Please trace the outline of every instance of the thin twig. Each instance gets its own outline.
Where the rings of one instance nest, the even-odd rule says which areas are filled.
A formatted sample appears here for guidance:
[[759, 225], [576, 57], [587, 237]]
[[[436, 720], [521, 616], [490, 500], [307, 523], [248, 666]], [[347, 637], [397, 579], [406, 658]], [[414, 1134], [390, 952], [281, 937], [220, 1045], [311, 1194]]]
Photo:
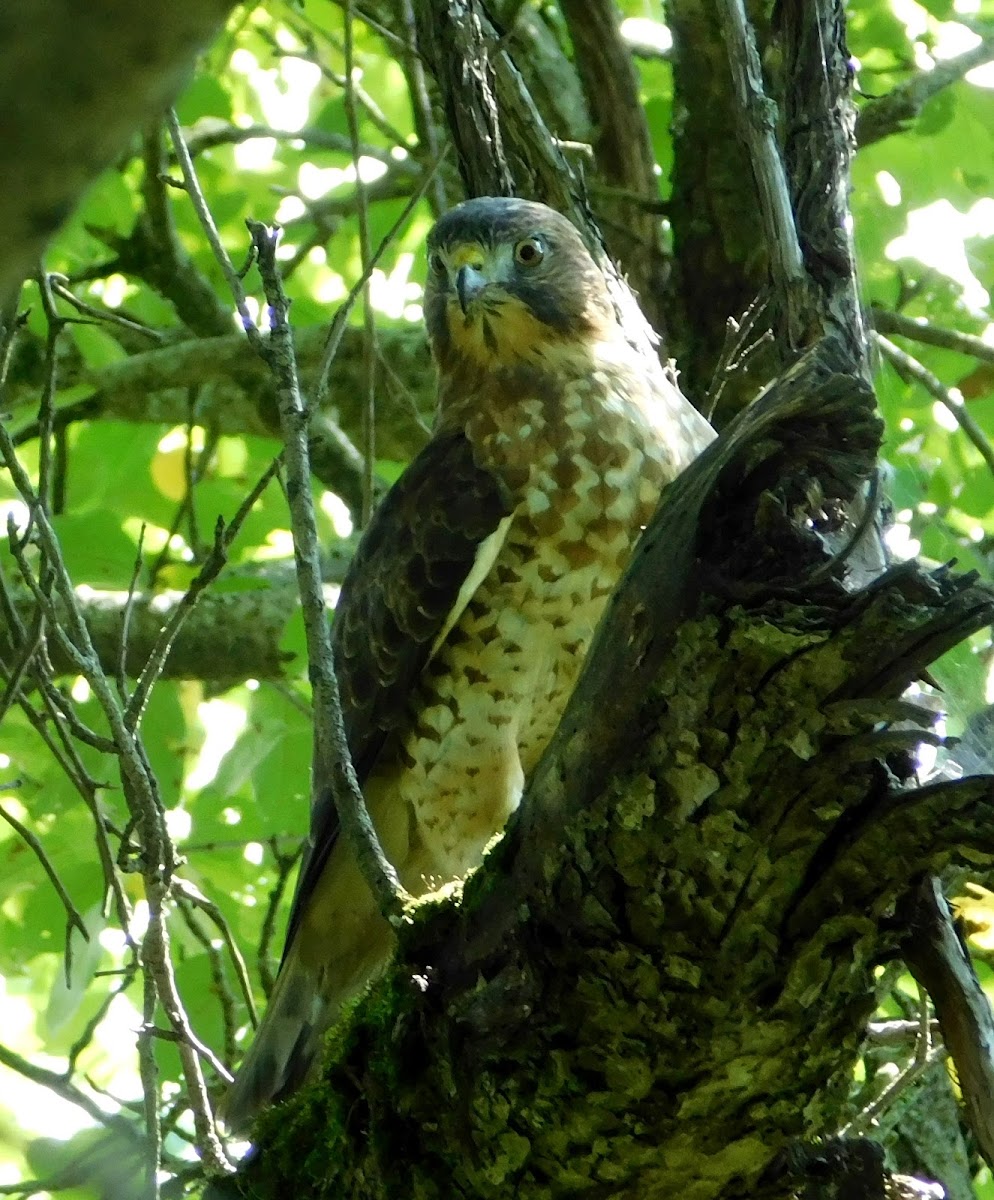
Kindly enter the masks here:
[[368, 281], [371, 274], [368, 199], [359, 156], [359, 126], [356, 108], [356, 83], [355, 79], [352, 0], [346, 0], [344, 11], [345, 109], [356, 174], [356, 190], [360, 256], [362, 274], [368, 278], [362, 288], [364, 341], [363, 346], [363, 359], [366, 389], [362, 409], [362, 430], [364, 465], [362, 502], [360, 526], [365, 529], [372, 515], [374, 494], [375, 432], [375, 399], [376, 331]]
[[[371, 123], [394, 145], [410, 150], [409, 139], [392, 124], [372, 97], [361, 86], [355, 85], [355, 96]], [[312, 53], [310, 57], [297, 52], [290, 52], [277, 48], [275, 57], [297, 59], [317, 66], [325, 78], [345, 90], [348, 86], [347, 75], [340, 75], [327, 65], [326, 57], [320, 54], [311, 45]], [[312, 40], [301, 34], [301, 41], [312, 42]]]
[[48, 1089], [61, 1098], [78, 1107], [97, 1123], [121, 1133], [133, 1144], [141, 1144], [142, 1138], [140, 1133], [130, 1122], [116, 1114], [106, 1112], [65, 1075], [40, 1066], [31, 1062], [0, 1042], [0, 1064], [14, 1071], [29, 1080]]
[[152, 972], [146, 967], [143, 973], [143, 1023], [138, 1033], [137, 1046], [145, 1122], [146, 1143], [145, 1148], [145, 1190], [153, 1200], [157, 1200], [159, 1193], [159, 1169], [161, 1161], [162, 1139], [158, 1101], [158, 1070], [150, 1030], [157, 1004], [157, 992]]
[[[54, 587], [65, 609], [66, 639], [79, 659], [80, 671], [89, 684], [108, 721], [120, 766], [120, 775], [129, 811], [129, 828], [134, 827], [141, 834], [140, 862], [151, 917], [140, 953], [146, 981], [146, 1024], [150, 1005], [160, 1002], [174, 1029], [182, 1036], [179, 1048], [199, 1149], [211, 1171], [224, 1174], [230, 1168], [216, 1133], [199, 1060], [200, 1047], [191, 1030], [176, 987], [169, 950], [169, 937], [163, 906], [176, 865], [176, 852], [165, 828], [163, 805], [145, 751], [95, 652], [51, 523], [16, 455], [9, 434], [0, 421], [0, 451], [16, 487], [34, 514], [34, 532], [53, 578]], [[150, 1139], [156, 1140], [157, 1096], [146, 1096]], [[28, 581], [40, 603], [47, 603], [47, 596], [32, 578]], [[149, 1194], [157, 1195], [158, 1166], [149, 1175]], [[143, 1062], [145, 1074], [151, 1069]]]
[[171, 543], [186, 518], [189, 523], [189, 534], [187, 543], [196, 561], [200, 561], [203, 555], [195, 513], [195, 485], [201, 481], [212, 462], [220, 439], [215, 427], [208, 430], [202, 450], [194, 462], [192, 447], [192, 432], [196, 407], [191, 396], [188, 410], [184, 446], [184, 493], [174, 513], [161, 550], [149, 568], [147, 575], [149, 588], [153, 589], [157, 583], [161, 572], [171, 559]]
[[48, 654], [47, 645], [43, 639], [38, 651], [38, 666], [44, 665], [44, 671], [35, 669], [35, 682], [44, 698], [46, 711], [63, 735], [63, 740], [68, 744], [73, 738], [104, 754], [113, 754], [117, 751], [112, 740], [90, 728], [79, 718], [71, 698], [54, 683], [55, 672]]
[[47, 276], [52, 292], [71, 305], [79, 312], [97, 321], [115, 325], [142, 336], [158, 344], [164, 343], [165, 337], [162, 332], [123, 315], [111, 309], [99, 308], [82, 300], [69, 288], [67, 276], [52, 273]]
[[403, 922], [410, 898], [383, 851], [368, 812], [350, 756], [344, 729], [340, 694], [334, 670], [329, 626], [326, 616], [320, 566], [320, 554], [310, 481], [306, 407], [300, 393], [288, 313], [289, 306], [275, 258], [280, 233], [252, 220], [247, 223], [257, 250], [258, 265], [271, 315], [271, 335], [262, 344], [262, 352], [276, 383], [280, 420], [284, 438], [287, 485], [306, 638], [315, 717], [313, 786], [330, 789], [344, 832], [362, 874], [384, 916], [396, 925]]
[[[21, 709], [56, 763], [82, 798], [90, 812], [94, 823], [95, 840], [107, 890], [114, 898], [117, 919], [122, 929], [127, 930], [130, 922], [130, 907], [115, 866], [104, 823], [96, 797], [97, 785], [90, 777], [75, 747], [67, 737], [62, 722], [57, 719], [50, 721], [36, 710], [22, 695], [19, 699]], [[54, 723], [62, 745], [52, 739], [49, 727]]]
[[134, 729], [140, 720], [154, 682], [159, 678], [170, 650], [184, 623], [204, 591], [216, 578], [226, 563], [229, 549], [249, 513], [277, 471], [280, 459], [274, 459], [242, 502], [230, 523], [226, 526], [220, 517], [217, 523], [213, 548], [164, 627], [141, 673], [126, 711], [128, 725]]
[[305, 839], [298, 838], [291, 854], [282, 853], [279, 848], [279, 838], [274, 836], [267, 842], [277, 866], [277, 879], [268, 896], [257, 949], [257, 966], [264, 994], [269, 997], [275, 984], [275, 975], [270, 960], [270, 948], [275, 936], [277, 915], [292, 872], [304, 849]]
[[[120, 978], [116, 986], [109, 991], [87, 1023], [80, 1035], [71, 1046], [68, 1053], [67, 1077], [75, 1072], [79, 1057], [90, 1044], [97, 1029], [107, 1015], [111, 1006], [118, 997], [126, 992], [133, 982], [139, 970], [139, 964], [136, 954], [121, 970]], [[102, 974], [97, 971], [96, 976]]]
[[[351, 140], [348, 136], [311, 126], [306, 126], [296, 130], [285, 130], [261, 124], [254, 124], [247, 126], [219, 125], [190, 133], [185, 139], [190, 155], [194, 158], [206, 150], [225, 145], [237, 145], [253, 139], [267, 139], [298, 142], [317, 149], [346, 154], [352, 154]], [[365, 141], [360, 148], [361, 155], [403, 170], [404, 160], [398, 160], [391, 151]], [[417, 169], [413, 159], [409, 163], [413, 175]]]
[[927, 102], [941, 91], [960, 80], [971, 70], [994, 60], [994, 36], [987, 34], [978, 45], [952, 58], [935, 63], [926, 70], [919, 71], [893, 89], [890, 93], [866, 104], [860, 113], [856, 125], [856, 136], [859, 147], [863, 148], [889, 135], [900, 131], [920, 115]]
[[166, 120], [176, 156], [182, 172], [186, 190], [213, 252], [224, 274], [230, 289], [246, 335], [252, 340], [260, 337], [247, 305], [245, 292], [238, 272], [234, 267], [224, 247], [203, 193], [175, 111], [170, 108]]
[[739, 319], [732, 317], [727, 318], [724, 343], [707, 392], [703, 411], [708, 420], [712, 419], [726, 384], [737, 371], [742, 370], [760, 348], [772, 342], [772, 331], [768, 328], [756, 338], [752, 337], [757, 323], [768, 307], [770, 297], [766, 294], [760, 294], [753, 299]]
[[[214, 1125], [209, 1096], [200, 1063], [201, 1058], [209, 1062], [224, 1079], [226, 1070], [209, 1049], [194, 1034], [180, 997], [169, 953], [168, 931], [165, 916], [167, 887], [159, 881], [146, 881], [150, 918], [142, 948], [142, 961], [147, 977], [153, 981], [159, 1002], [177, 1036], [177, 1048], [183, 1067], [183, 1074], [197, 1138], [197, 1143], [209, 1174], [224, 1175], [232, 1170]], [[154, 1036], [155, 1030], [150, 1024], [146, 1010], [144, 1030]]]
[[217, 928], [232, 959], [237, 980], [247, 1006], [253, 1027], [258, 1026], [258, 1016], [251, 987], [247, 966], [229, 926], [221, 910], [188, 881], [177, 878], [173, 883], [174, 892], [190, 905], [200, 909]]
[[124, 705], [129, 704], [130, 696], [127, 680], [127, 656], [131, 619], [133, 611], [137, 586], [143, 562], [143, 551], [146, 528], [146, 524], [142, 522], [139, 533], [132, 573], [122, 616], [122, 625], [116, 679], [119, 696]]
[[[445, 151], [440, 147], [426, 76], [425, 66], [416, 48], [417, 40], [416, 18], [411, 0], [400, 0], [400, 17], [404, 25], [406, 36], [401, 53], [407, 75], [420, 147], [425, 150], [430, 161], [437, 165]], [[436, 168], [432, 168], [430, 175], [432, 186], [432, 204], [436, 218], [448, 207], [444, 182], [436, 173]]]
[[[367, 286], [372, 273], [385, 252], [408, 222], [414, 210], [435, 177], [449, 147], [444, 147], [438, 159], [433, 162], [425, 173], [419, 186], [408, 199], [403, 209], [365, 265], [362, 275], [353, 286], [335, 314], [329, 330], [317, 376], [317, 381], [314, 390], [314, 408], [321, 408], [327, 396], [330, 380], [330, 369], [339, 348], [352, 309], [359, 296]], [[382, 366], [383, 358], [378, 354], [378, 360]], [[418, 420], [416, 409], [411, 406]]]
[[58, 315], [47, 274], [40, 272], [36, 280], [41, 296], [47, 323], [44, 380], [39, 407], [38, 426], [39, 459], [38, 478], [38, 494], [40, 503], [50, 512], [52, 495], [52, 444], [57, 376], [57, 354], [58, 342], [66, 322]]
[[905, 382], [920, 384], [951, 413], [967, 437], [981, 455], [994, 475], [994, 448], [973, 417], [961, 396], [947, 387], [921, 363], [881, 334], [875, 333], [873, 339], [881, 352]]
[[[20, 697], [20, 685], [31, 664], [42, 641], [44, 626], [44, 613], [37, 607], [32, 614], [30, 630], [20, 638], [20, 649], [14, 662], [9, 668], [0, 659], [0, 669], [6, 677], [6, 685], [3, 697], [0, 700], [0, 724], [11, 707]], [[7, 623], [8, 630], [13, 633], [11, 625]]]

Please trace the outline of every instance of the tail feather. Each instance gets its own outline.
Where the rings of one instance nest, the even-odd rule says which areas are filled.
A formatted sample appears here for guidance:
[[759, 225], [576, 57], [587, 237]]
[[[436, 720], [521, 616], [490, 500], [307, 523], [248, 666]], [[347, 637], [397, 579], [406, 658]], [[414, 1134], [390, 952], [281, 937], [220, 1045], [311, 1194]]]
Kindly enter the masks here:
[[337, 1015], [338, 1006], [323, 996], [320, 978], [300, 962], [291, 950], [281, 969], [266, 1012], [248, 1052], [218, 1110], [218, 1117], [230, 1134], [246, 1133], [261, 1109], [289, 1094], [300, 1085], [317, 1057], [323, 1035]]

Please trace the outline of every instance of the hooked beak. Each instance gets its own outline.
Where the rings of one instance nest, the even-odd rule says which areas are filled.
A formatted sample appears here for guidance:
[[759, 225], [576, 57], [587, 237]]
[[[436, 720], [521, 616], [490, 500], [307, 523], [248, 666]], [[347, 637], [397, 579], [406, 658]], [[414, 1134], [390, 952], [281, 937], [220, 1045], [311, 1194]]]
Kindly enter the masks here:
[[456, 291], [462, 313], [466, 315], [471, 304], [487, 285], [489, 281], [484, 271], [468, 265], [460, 268], [456, 275]]

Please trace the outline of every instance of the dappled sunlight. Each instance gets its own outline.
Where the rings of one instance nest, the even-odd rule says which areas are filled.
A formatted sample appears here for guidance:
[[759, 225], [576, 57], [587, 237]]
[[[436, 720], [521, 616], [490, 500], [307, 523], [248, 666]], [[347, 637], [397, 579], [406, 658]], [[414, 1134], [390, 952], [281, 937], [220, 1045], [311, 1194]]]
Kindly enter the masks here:
[[[72, 1200], [121, 1195], [84, 1161], [107, 1112], [144, 1137], [139, 1040], [155, 1060], [144, 1081], [165, 1127], [158, 1177], [166, 1197], [199, 1189], [190, 1166], [211, 1161], [208, 1112], [244, 1051], [279, 957], [311, 807], [314, 717], [288, 499], [313, 494], [329, 625], [369, 512], [424, 446], [438, 397], [423, 322], [430, 227], [471, 186], [567, 199], [563, 159], [622, 274], [634, 284], [694, 404], [720, 390], [716, 425], [730, 423], [799, 344], [768, 346], [782, 312], [763, 244], [763, 205], [732, 101], [716, 106], [731, 48], [718, 9], [682, 0], [667, 10], [644, 0], [619, 0], [617, 28], [583, 26], [602, 6], [507, 2], [491, 56], [468, 57], [447, 84], [429, 45], [412, 43], [421, 3], [307, 3], [240, 8], [219, 38], [185, 63], [189, 85], [173, 104], [178, 129], [137, 124], [49, 243], [41, 274], [20, 293], [0, 415], [30, 482], [0, 470], [0, 806], [0, 1046], [59, 1079], [48, 1088], [0, 1064], [0, 1189], [38, 1174], [32, 1194], [56, 1196], [62, 1153], [72, 1161]], [[845, 6], [850, 60], [838, 55], [841, 94], [852, 80], [861, 147], [824, 247], [802, 238], [801, 274], [839, 271], [830, 238], [854, 234], [879, 407], [885, 421], [885, 544], [899, 576], [913, 559], [991, 578], [994, 546], [994, 64], [979, 63], [993, 11], [989, 0], [861, 0]], [[646, 718], [682, 722], [673, 759], [638, 782], [700, 805], [674, 822], [658, 862], [700, 825], [703, 869], [660, 937], [639, 925], [669, 885], [655, 866], [614, 921], [614, 889], [593, 879], [602, 847], [626, 873], [647, 842], [625, 825], [565, 865], [569, 936], [535, 939], [550, 956], [587, 920], [601, 920], [613, 953], [633, 930], [649, 987], [625, 1033], [635, 1039], [656, 1016], [700, 1020], [700, 1043], [678, 1054], [708, 1054], [707, 1023], [721, 991], [697, 1001], [707, 963], [690, 962], [727, 897], [717, 780], [769, 727], [749, 723], [763, 692], [804, 664], [805, 649], [780, 672], [697, 713], [692, 689], [667, 691]], [[867, 719], [866, 741], [913, 727], [898, 754], [879, 758], [880, 788], [953, 778], [990, 764], [984, 705], [994, 706], [994, 654], [986, 627], [960, 642], [903, 699], [936, 716], [929, 732], [984, 741], [974, 757], [916, 743], [915, 715], [884, 704], [853, 716], [833, 698], [790, 743], [789, 770], [808, 770], [823, 723]], [[416, 640], [468, 556], [484, 574], [443, 503], [434, 536], [458, 544], [433, 575], [420, 560], [382, 574], [368, 600], [412, 584], [419, 604], [367, 635], [399, 682], [390, 706], [368, 701], [390, 748], [432, 671], [444, 669], [442, 645]], [[724, 1148], [705, 1165], [716, 1173], [742, 1131], [700, 1126], [721, 1108], [657, 1086], [674, 1054], [601, 1068], [597, 1051], [540, 1119], [590, 1092], [594, 1107], [620, 1096], [616, 1127], [637, 1138], [654, 1103], [680, 1106], [678, 1137]], [[303, 403], [313, 476], [302, 488], [283, 457], [278, 406], [294, 390], [256, 354], [232, 295], [238, 291], [266, 349], [282, 348], [271, 279], [263, 278], [245, 219], [284, 227], [275, 257], [286, 294]], [[792, 129], [780, 86], [791, 49], [781, 25], [789, 6], [768, 5], [759, 35], [773, 141]], [[449, 962], [428, 949], [403, 986], [418, 1019], [397, 1025], [398, 1042], [439, 1014]], [[763, 1070], [762, 1051], [714, 1073], [742, 1122], [771, 1127], [788, 1100], [738, 1102]], [[774, 842], [807, 837], [807, 794], [774, 817], [739, 902], [770, 887]], [[457, 1021], [472, 1027], [479, 1005], [518, 1001], [496, 948]], [[638, 1192], [607, 1132], [593, 1174], [555, 1186]], [[889, 965], [879, 968], [886, 1017], [914, 1024], [920, 1000], [911, 978]], [[862, 1097], [914, 1055], [914, 1032], [889, 1053], [873, 1050], [852, 1069]], [[969, 883], [960, 909], [976, 946], [994, 948], [994, 897]], [[525, 1173], [546, 1128], [527, 1129], [527, 1105], [508, 1104], [508, 1153]], [[827, 827], [849, 801], [842, 757], [815, 814]], [[745, 304], [769, 289], [775, 298], [734, 353], [728, 340]], [[484, 82], [501, 130], [449, 121], [475, 112], [471, 82]], [[818, 977], [826, 957], [798, 987], [811, 1016], [832, 988]], [[529, 994], [512, 1022], [515, 1054], [541, 1015]], [[750, 995], [748, 1021], [721, 1038], [744, 1041], [766, 1027], [762, 1002]], [[648, 829], [650, 802], [639, 790], [617, 810]], [[458, 527], [479, 502], [475, 482], [451, 500]], [[871, 819], [861, 807], [826, 850], [826, 859]], [[612, 986], [604, 1040], [630, 1016]], [[667, 1168], [673, 1144], [647, 1136], [646, 1158]], [[765, 656], [780, 606], [779, 592], [754, 651]], [[551, 1076], [569, 1077], [564, 1021]], [[748, 951], [732, 963], [732, 995], [753, 964]], [[735, 944], [776, 946], [773, 923]], [[491, 774], [485, 748], [467, 767], [466, 780]], [[994, 1184], [970, 1162], [981, 1200], [994, 1200]], [[688, 647], [689, 679], [715, 647]], [[61, 553], [46, 549], [39, 514], [48, 514]], [[715, 762], [685, 786], [700, 747]], [[752, 809], [741, 809], [734, 836], [752, 836]], [[627, 674], [610, 683], [619, 705], [633, 689]], [[230, 264], [211, 247], [205, 205]], [[886, 336], [919, 373], [879, 349]], [[728, 737], [709, 715], [735, 713]], [[788, 1116], [796, 1133], [812, 1105]], [[71, 1083], [84, 1107], [57, 1095]], [[39, 206], [49, 223], [69, 208]], [[849, 735], [830, 727], [833, 754]], [[743, 1172], [724, 1195], [750, 1189]], [[184, 1014], [166, 1003], [173, 983]]]
[[197, 714], [204, 731], [204, 741], [184, 780], [184, 789], [188, 794], [198, 791], [211, 783], [224, 756], [230, 751], [246, 724], [247, 716], [243, 705], [218, 698], [203, 702], [198, 706]]
[[946, 275], [962, 287], [964, 305], [979, 312], [990, 303], [989, 293], [974, 273], [968, 259], [965, 243], [968, 238], [989, 238], [994, 236], [994, 199], [986, 197], [978, 200], [967, 212], [959, 212], [948, 200], [939, 200], [923, 208], [908, 211], [906, 233], [895, 239], [886, 248], [887, 257], [894, 262], [910, 256]]

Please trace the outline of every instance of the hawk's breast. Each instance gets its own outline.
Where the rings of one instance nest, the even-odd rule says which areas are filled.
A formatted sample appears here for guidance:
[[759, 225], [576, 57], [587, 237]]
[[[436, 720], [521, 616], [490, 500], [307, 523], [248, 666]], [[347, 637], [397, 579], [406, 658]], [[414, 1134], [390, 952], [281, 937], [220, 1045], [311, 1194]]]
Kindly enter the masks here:
[[599, 619], [665, 483], [675, 475], [677, 460], [644, 384], [628, 371], [605, 369], [562, 383], [547, 382], [522, 395], [528, 379], [508, 378], [498, 393], [477, 398], [465, 429], [480, 463], [505, 481], [516, 505], [497, 558], [423, 673], [408, 703], [410, 724], [370, 784], [399, 792], [412, 816], [407, 881], [415, 889], [468, 872], [517, 804], [525, 781], [555, 729], [576, 682]]

